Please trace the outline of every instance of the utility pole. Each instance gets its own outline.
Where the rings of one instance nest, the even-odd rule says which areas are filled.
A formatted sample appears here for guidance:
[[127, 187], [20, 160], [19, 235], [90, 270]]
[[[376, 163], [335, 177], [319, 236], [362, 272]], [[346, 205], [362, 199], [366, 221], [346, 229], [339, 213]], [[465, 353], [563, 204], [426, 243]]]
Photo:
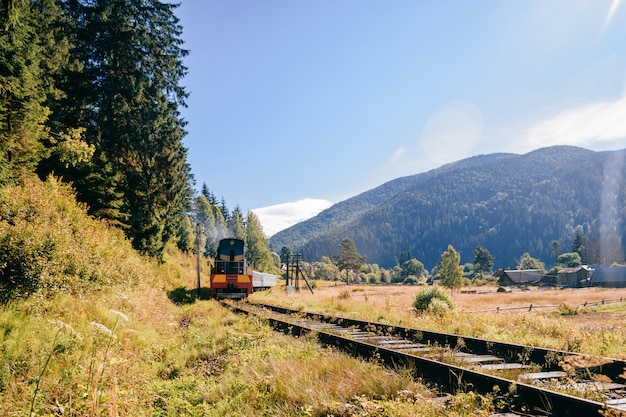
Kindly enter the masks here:
[[196, 236], [196, 241], [197, 275], [197, 289], [196, 298], [200, 298], [201, 282], [201, 250], [200, 252], [203, 229], [203, 225], [201, 223], [197, 223]]

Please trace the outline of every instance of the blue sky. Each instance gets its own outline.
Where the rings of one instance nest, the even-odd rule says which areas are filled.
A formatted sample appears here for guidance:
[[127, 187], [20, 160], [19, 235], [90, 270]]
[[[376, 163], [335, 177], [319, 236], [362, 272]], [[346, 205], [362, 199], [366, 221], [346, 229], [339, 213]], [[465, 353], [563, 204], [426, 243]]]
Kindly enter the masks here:
[[595, 150], [626, 149], [626, 0], [487, 0], [463, 1], [389, 0], [183, 0], [177, 12], [183, 26], [183, 38], [190, 53], [184, 60], [189, 72], [183, 83], [191, 94], [182, 113], [188, 123], [185, 143], [198, 190], [203, 182], [232, 209], [235, 205], [258, 214], [269, 235], [330, 205], [399, 177], [419, 173], [469, 156], [499, 152], [524, 153], [547, 145], [568, 144]]

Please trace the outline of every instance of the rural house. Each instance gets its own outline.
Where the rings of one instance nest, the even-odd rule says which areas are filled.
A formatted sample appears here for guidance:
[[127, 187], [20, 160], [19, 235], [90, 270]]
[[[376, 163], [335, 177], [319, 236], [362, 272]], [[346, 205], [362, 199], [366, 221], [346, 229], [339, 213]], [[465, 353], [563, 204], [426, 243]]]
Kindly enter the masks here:
[[596, 267], [590, 281], [590, 285], [595, 287], [622, 288], [626, 287], [626, 267], [622, 266], [615, 266], [613, 267]]
[[586, 265], [579, 265], [581, 266], [564, 268], [558, 271], [557, 276], [557, 285], [559, 286], [573, 288], [585, 287], [589, 286], [589, 281], [594, 271], [593, 269]]
[[504, 270], [500, 269], [493, 275], [499, 278], [498, 283], [501, 286], [513, 286], [511, 285], [521, 286], [536, 285], [544, 276], [544, 272], [539, 269], [515, 270]]

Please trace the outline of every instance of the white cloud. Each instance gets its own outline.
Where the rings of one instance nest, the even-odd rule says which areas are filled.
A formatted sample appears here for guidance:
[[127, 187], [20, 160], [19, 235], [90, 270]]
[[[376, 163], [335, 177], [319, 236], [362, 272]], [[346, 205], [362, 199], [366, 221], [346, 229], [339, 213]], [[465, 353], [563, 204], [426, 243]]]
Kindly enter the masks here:
[[520, 142], [521, 147], [525, 150], [555, 145], [571, 145], [595, 148], [599, 146], [604, 147], [608, 145], [626, 146], [626, 96], [617, 100], [593, 103], [586, 106], [566, 110], [533, 126], [526, 131]]
[[264, 232], [268, 237], [295, 224], [313, 217], [333, 204], [329, 200], [306, 198], [293, 202], [289, 202], [250, 210], [257, 215], [263, 227]]

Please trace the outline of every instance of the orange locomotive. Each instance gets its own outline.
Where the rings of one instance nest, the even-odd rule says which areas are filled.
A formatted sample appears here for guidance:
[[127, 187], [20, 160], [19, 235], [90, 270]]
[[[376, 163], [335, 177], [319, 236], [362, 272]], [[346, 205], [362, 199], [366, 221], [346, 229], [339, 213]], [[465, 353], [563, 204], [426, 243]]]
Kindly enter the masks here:
[[253, 273], [252, 268], [248, 266], [245, 257], [245, 245], [243, 240], [234, 238], [230, 238], [220, 240], [218, 247], [214, 266], [211, 272], [210, 284], [212, 296], [218, 298], [228, 298], [241, 299], [246, 297], [253, 292]]

